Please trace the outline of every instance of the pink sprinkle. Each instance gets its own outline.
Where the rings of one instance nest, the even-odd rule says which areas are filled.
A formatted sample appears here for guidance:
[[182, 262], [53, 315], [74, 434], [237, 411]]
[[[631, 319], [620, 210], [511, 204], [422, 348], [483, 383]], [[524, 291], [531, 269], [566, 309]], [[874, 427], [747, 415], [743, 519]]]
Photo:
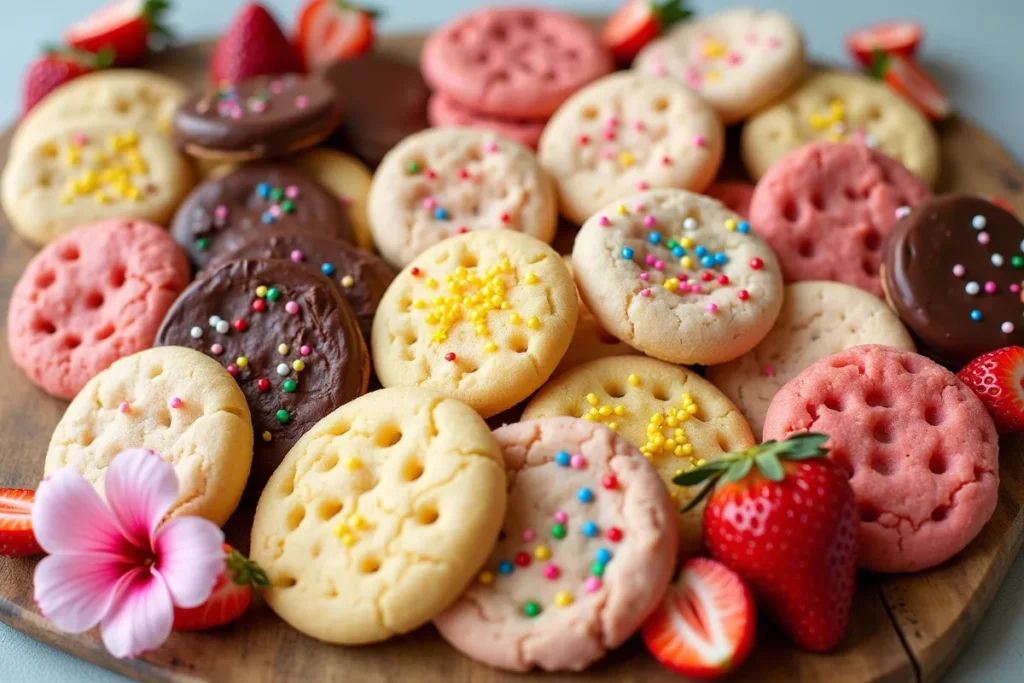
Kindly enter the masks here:
[[691, 293], [697, 294], [702, 293], [702, 286], [698, 283], [692, 283], [689, 288]]
[[227, 372], [231, 375], [236, 376], [239, 370], [236, 364], [229, 364], [226, 368]]
[[731, 52], [727, 55], [726, 60], [727, 64], [731, 65], [735, 65], [739, 64], [742, 60], [741, 54], [735, 52]]
[[284, 84], [278, 80], [274, 80], [269, 85], [269, 90], [274, 94], [280, 94], [284, 89]]
[[288, 186], [285, 190], [285, 196], [290, 199], [294, 199], [300, 197], [300, 189], [296, 186]]
[[713, 303], [709, 303], [706, 307], [707, 312], [712, 313], [716, 313], [718, 309], [717, 305]]
[[765, 365], [762, 369], [763, 374], [768, 377], [775, 377], [775, 370], [773, 366], [769, 365]]
[[603, 148], [599, 154], [600, 158], [607, 160], [613, 158], [613, 151], [609, 148]]
[[644, 227], [650, 228], [654, 226], [657, 220], [651, 215], [646, 215], [643, 220]]
[[79, 132], [74, 134], [73, 138], [73, 142], [79, 146], [85, 146], [88, 142], [88, 137], [83, 133]]
[[1009, 290], [1013, 293], [1019, 293], [1021, 288], [1019, 284], [1015, 283], [1014, 283], [1009, 286]]
[[605, 140], [612, 141], [616, 140], [616, 134], [614, 130], [609, 129], [604, 131], [603, 136]]
[[224, 350], [221, 344], [215, 342], [210, 348], [211, 352], [215, 355], [220, 355]]
[[747, 44], [753, 45], [757, 43], [758, 37], [757, 33], [748, 33], [745, 38]]
[[308, 356], [311, 352], [311, 348], [307, 345], [302, 345], [300, 348], [300, 355], [304, 356]]
[[992, 281], [987, 281], [984, 286], [986, 293], [993, 294], [997, 291], [997, 287], [996, 283]]
[[663, 77], [669, 75], [666, 66], [662, 63], [658, 63], [655, 67], [655, 71], [656, 75]]
[[566, 523], [568, 518], [567, 514], [563, 511], [557, 511], [554, 515], [554, 519], [556, 523], [562, 524]]
[[607, 216], [601, 215], [598, 220], [599, 225], [603, 227], [607, 227], [611, 225], [610, 219]]
[[656, 260], [654, 264], [654, 268], [660, 271], [664, 271], [664, 262], [660, 260]]
[[649, 184], [645, 181], [639, 181], [636, 186], [638, 191], [645, 191], [649, 189], [650, 188]]
[[645, 258], [645, 261], [647, 265], [653, 265], [655, 262], [655, 256], [652, 254], [647, 254]]
[[228, 209], [225, 205], [220, 205], [216, 207], [214, 214], [216, 219], [223, 220], [227, 218], [228, 214]]
[[177, 409], [181, 407], [183, 402], [179, 397], [172, 397], [170, 400], [170, 407], [173, 409]]
[[285, 306], [286, 312], [292, 315], [296, 315], [299, 310], [298, 304], [294, 301], [288, 301]]
[[608, 119], [606, 124], [608, 128], [614, 128], [620, 126], [620, 121], [617, 117], [613, 116]]
[[642, 290], [641, 290], [640, 294], [645, 297], [649, 297], [651, 294], [651, 290], [650, 288], [646, 288]]
[[585, 583], [585, 587], [588, 592], [595, 592], [601, 588], [602, 582], [600, 578], [593, 576], [591, 576], [586, 579]]
[[768, 38], [766, 42], [768, 47], [772, 49], [777, 48], [781, 46], [781, 41], [777, 38], [773, 36]]
[[686, 273], [680, 273], [677, 277], [681, 282], [685, 282], [689, 280], [689, 275]]
[[301, 95], [295, 98], [295, 106], [299, 109], [304, 109], [309, 105], [309, 100], [307, 96]]
[[703, 148], [706, 143], [705, 137], [701, 134], [697, 134], [693, 136], [692, 142], [694, 146]]
[[267, 110], [268, 106], [265, 102], [259, 100], [255, 100], [250, 103], [250, 110], [255, 113], [263, 113]]
[[269, 214], [275, 217], [279, 217], [282, 212], [280, 205], [272, 205], [268, 210]]
[[638, 119], [634, 122], [633, 127], [636, 131], [642, 131], [646, 130], [646, 126], [644, 121]]
[[423, 200], [423, 207], [428, 210], [432, 210], [436, 208], [437, 204], [435, 198], [429, 197]]
[[545, 565], [543, 570], [545, 578], [552, 580], [557, 579], [561, 573], [560, 569], [557, 565], [549, 563], [550, 564]]
[[130, 409], [130, 405], [126, 402], [121, 402], [119, 406], [119, 410], [122, 414], [126, 414], [128, 413]]
[[580, 454], [576, 454], [571, 457], [570, 462], [570, 466], [574, 469], [580, 470], [585, 468], [587, 463], [585, 458]]
[[237, 120], [242, 118], [242, 113], [241, 109], [233, 109], [230, 114], [230, 118]]
[[954, 265], [952, 270], [954, 275], [959, 278], [963, 277], [965, 274], [965, 267], [961, 264]]
[[490, 141], [485, 146], [485, 150], [490, 153], [494, 153], [498, 151], [498, 146], [496, 142]]
[[1014, 332], [1015, 328], [1014, 323], [1007, 321], [1002, 323], [1001, 327], [1001, 331], [1005, 334], [1010, 334]]
[[522, 537], [523, 541], [530, 542], [535, 538], [535, 531], [531, 528], [525, 528], [522, 533]]
[[299, 250], [293, 250], [290, 255], [291, 260], [294, 262], [301, 262], [303, 259], [303, 252]]
[[979, 243], [984, 245], [989, 243], [990, 237], [988, 233], [983, 231], [978, 233], [977, 239]]

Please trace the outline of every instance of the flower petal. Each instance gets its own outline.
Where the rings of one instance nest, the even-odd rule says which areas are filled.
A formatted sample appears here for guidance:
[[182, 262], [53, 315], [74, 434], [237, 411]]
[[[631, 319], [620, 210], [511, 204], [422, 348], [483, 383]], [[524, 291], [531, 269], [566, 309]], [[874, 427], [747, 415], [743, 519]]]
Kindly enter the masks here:
[[62, 630], [73, 633], [83, 632], [95, 626], [107, 613], [114, 599], [120, 579], [133, 568], [112, 556], [86, 556], [71, 554], [45, 556], [37, 565], [34, 576], [34, 598], [44, 616]]
[[198, 517], [181, 517], [171, 520], [160, 528], [154, 543], [155, 551], [158, 559], [155, 568], [161, 574], [167, 585], [176, 606], [186, 608], [197, 607], [209, 598], [218, 577], [225, 568], [224, 535], [220, 528], [208, 520]]
[[112, 514], [98, 494], [79, 472], [66, 467], [39, 483], [32, 511], [32, 524], [37, 541], [50, 554], [65, 553], [101, 554], [118, 556], [126, 554], [127, 544]]
[[125, 536], [141, 548], [149, 549], [156, 528], [178, 497], [179, 485], [173, 466], [151, 451], [136, 448], [123, 451], [114, 458], [106, 473], [104, 488], [107, 501]]
[[135, 657], [158, 648], [171, 633], [174, 612], [170, 594], [162, 577], [156, 572], [141, 568], [137, 568], [123, 578], [114, 603], [101, 625], [102, 639], [108, 651], [116, 657]]

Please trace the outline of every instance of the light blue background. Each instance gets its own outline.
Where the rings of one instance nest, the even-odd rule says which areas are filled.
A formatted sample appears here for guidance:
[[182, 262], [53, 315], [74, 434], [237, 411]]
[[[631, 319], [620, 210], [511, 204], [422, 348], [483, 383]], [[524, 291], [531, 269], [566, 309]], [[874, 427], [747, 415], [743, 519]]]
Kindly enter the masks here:
[[[997, 136], [1020, 159], [1024, 160], [1024, 37], [1024, 0], [748, 0], [745, 4], [779, 9], [792, 15], [804, 30], [812, 56], [845, 61], [842, 38], [850, 28], [869, 22], [894, 18], [915, 18], [927, 26], [924, 60], [941, 81], [957, 107]], [[981, 628], [946, 678], [946, 683], [998, 683], [1024, 680], [1024, 559], [1018, 557]], [[18, 90], [22, 68], [37, 54], [42, 44], [57, 41], [65, 24], [101, 4], [101, 0], [2, 0], [3, 20], [0, 36], [4, 57], [0, 65], [0, 111], [13, 118], [20, 99]], [[0, 624], [0, 682], [44, 681], [58, 683], [106, 683], [126, 680], [52, 649]], [[388, 12], [382, 26], [386, 32], [428, 28], [465, 10], [485, 4], [482, 0], [366, 0]], [[232, 0], [176, 0], [171, 22], [185, 39], [218, 34], [241, 2]], [[543, 4], [579, 12], [608, 12], [619, 4], [619, 0], [534, 0], [533, 4]], [[290, 22], [301, 0], [269, 0], [283, 23]], [[690, 4], [705, 13], [735, 3], [696, 1]], [[505, 4], [523, 4], [505, 0]]]

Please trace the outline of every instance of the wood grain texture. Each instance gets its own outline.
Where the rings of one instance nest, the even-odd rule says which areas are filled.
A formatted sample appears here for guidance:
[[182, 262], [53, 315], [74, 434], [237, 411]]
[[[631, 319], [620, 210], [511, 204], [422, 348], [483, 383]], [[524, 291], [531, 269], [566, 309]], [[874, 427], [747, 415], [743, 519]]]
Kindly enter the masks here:
[[[752, 681], [862, 683], [899, 683], [937, 680], [957, 655], [982, 618], [1024, 538], [1024, 439], [1003, 441], [999, 505], [991, 522], [966, 550], [947, 564], [920, 574], [894, 577], [860, 576], [851, 626], [840, 648], [820, 656], [798, 650], [766, 624], [750, 662], [729, 681]], [[183, 683], [357, 681], [361, 683], [385, 683], [394, 681], [512, 683], [525, 678], [488, 669], [456, 653], [429, 627], [378, 645], [356, 648], [336, 647], [317, 642], [287, 627], [261, 602], [230, 628], [203, 634], [174, 634], [160, 650], [135, 661], [116, 660], [106, 653], [95, 632], [73, 636], [59, 632], [40, 616], [32, 601], [31, 575], [36, 560], [0, 558], [0, 619], [30, 636], [135, 680]], [[0, 344], [0, 368], [5, 379], [0, 405], [0, 486], [36, 486], [49, 437], [67, 404], [42, 394], [13, 367], [6, 344]], [[993, 138], [968, 122], [956, 118], [941, 127], [944, 169], [940, 189], [1002, 196], [1024, 214], [1024, 172]], [[657, 665], [636, 638], [585, 673], [543, 675], [545, 681], [613, 681], [623, 683], [655, 683], [682, 680]], [[0, 317], [4, 322], [11, 290], [34, 251], [15, 235], [0, 215]], [[204, 75], [210, 44], [192, 44], [155, 59], [152, 68], [196, 84]], [[226, 526], [229, 541], [246, 550], [253, 506], [246, 503]], [[380, 50], [415, 61], [423, 37], [384, 37]], [[0, 139], [0, 158], [6, 158], [10, 131]], [[556, 244], [571, 245], [571, 230], [564, 230]]]

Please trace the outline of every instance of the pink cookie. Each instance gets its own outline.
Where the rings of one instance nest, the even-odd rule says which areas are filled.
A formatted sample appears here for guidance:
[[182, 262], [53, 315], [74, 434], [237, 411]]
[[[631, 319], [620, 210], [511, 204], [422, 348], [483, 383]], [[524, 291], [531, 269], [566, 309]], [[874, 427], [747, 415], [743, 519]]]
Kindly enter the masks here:
[[461, 652], [492, 667], [521, 672], [537, 667], [551, 671], [582, 670], [628, 639], [657, 605], [671, 578], [677, 553], [677, 515], [665, 487], [654, 468], [629, 441], [597, 423], [565, 417], [552, 417], [505, 426], [493, 432], [503, 451], [509, 479], [508, 509], [502, 535], [486, 566], [461, 599], [434, 621], [442, 636]]
[[884, 239], [898, 219], [897, 210], [905, 206], [914, 207], [928, 196], [928, 188], [897, 161], [865, 146], [849, 144], [813, 143], [790, 153], [770, 168], [757, 184], [750, 206], [750, 220], [756, 232], [766, 239], [779, 257], [786, 281], [833, 280], [850, 284], [882, 297], [879, 273]]
[[749, 218], [750, 203], [754, 192], [754, 186], [750, 183], [739, 181], [720, 181], [714, 183], [702, 193], [723, 203], [727, 208], [745, 218]]
[[428, 106], [428, 117], [432, 127], [473, 127], [487, 129], [536, 149], [545, 126], [545, 120], [510, 119], [499, 118], [480, 114], [460, 104], [455, 100], [439, 92], [431, 97]]
[[118, 359], [151, 347], [164, 316], [190, 278], [187, 258], [163, 228], [143, 221], [111, 220], [82, 226], [52, 242], [31, 260], [14, 289], [8, 315], [8, 343], [14, 363], [45, 391], [59, 398], [72, 399], [91, 378]]
[[431, 86], [475, 112], [496, 117], [531, 119], [547, 119], [574, 91], [613, 70], [613, 60], [596, 35], [577, 19], [566, 14], [549, 10], [500, 8], [475, 11], [459, 18], [432, 33], [422, 51], [421, 68], [425, 78]]
[[978, 398], [950, 372], [923, 356], [885, 346], [866, 345], [853, 348], [817, 361], [788, 383], [774, 397], [765, 418], [764, 439], [782, 439], [793, 433], [810, 431], [830, 434], [831, 459], [849, 474], [860, 514], [858, 563], [865, 569], [883, 572], [915, 572], [941, 563], [961, 551], [980, 531], [996, 508], [998, 488], [998, 441], [993, 421]]

